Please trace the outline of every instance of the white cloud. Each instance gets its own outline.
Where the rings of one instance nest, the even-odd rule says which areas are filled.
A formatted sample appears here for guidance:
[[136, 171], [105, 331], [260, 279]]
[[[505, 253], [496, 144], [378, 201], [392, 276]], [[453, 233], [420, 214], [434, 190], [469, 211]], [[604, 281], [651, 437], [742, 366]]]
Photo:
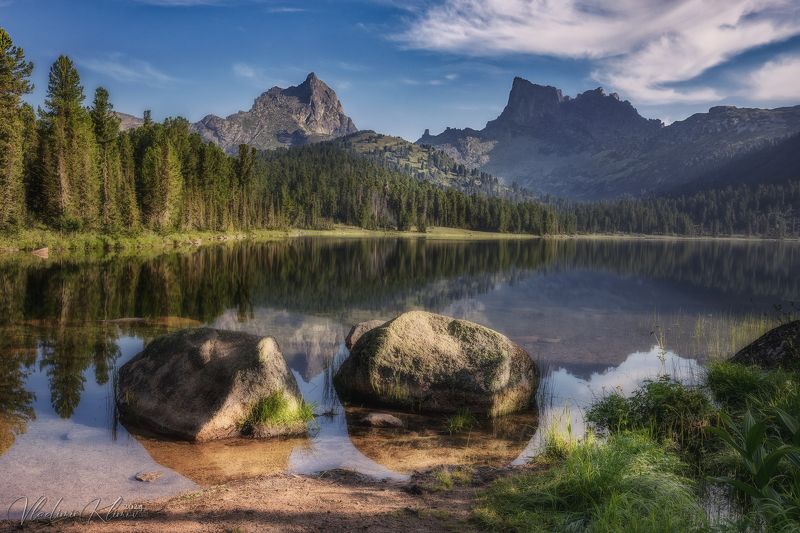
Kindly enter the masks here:
[[234, 74], [240, 77], [250, 79], [257, 79], [260, 75], [260, 69], [251, 65], [244, 63], [235, 63], [232, 67]]
[[159, 70], [147, 61], [128, 58], [120, 54], [112, 54], [106, 57], [98, 58], [77, 58], [76, 60], [79, 65], [100, 74], [121, 82], [132, 83], [139, 83], [154, 87], [164, 87], [180, 80]]
[[746, 96], [759, 100], [790, 101], [796, 101], [800, 95], [800, 55], [795, 56], [784, 56], [768, 62], [750, 74], [746, 85], [749, 90]]
[[751, 48], [787, 39], [800, 33], [800, 8], [795, 0], [597, 0], [593, 2], [582, 0], [547, 1], [543, 0], [445, 0], [440, 4], [429, 8], [398, 38], [412, 47], [463, 53], [480, 56], [520, 53], [592, 60], [595, 67], [592, 75], [595, 79], [643, 103], [694, 102], [718, 100], [726, 95], [710, 87], [680, 88], [675, 85], [692, 80], [710, 68], [718, 65]]
[[267, 10], [269, 13], [278, 14], [282, 14], [301, 13], [309, 11], [305, 8], [291, 7], [287, 7], [274, 7]]

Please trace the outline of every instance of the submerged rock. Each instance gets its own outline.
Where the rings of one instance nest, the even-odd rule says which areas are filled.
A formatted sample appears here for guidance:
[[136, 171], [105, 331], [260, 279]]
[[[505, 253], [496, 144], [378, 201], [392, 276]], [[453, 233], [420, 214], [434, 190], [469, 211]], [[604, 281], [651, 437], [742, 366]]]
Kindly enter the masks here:
[[[122, 421], [153, 432], [193, 441], [205, 441], [236, 436], [245, 432], [257, 436], [271, 436], [306, 433], [306, 424], [301, 414], [302, 403], [294, 377], [288, 369], [274, 338], [204, 328], [181, 331], [155, 339], [141, 352], [120, 369], [117, 402]], [[279, 407], [281, 416], [269, 417]]]
[[800, 369], [800, 320], [796, 320], [773, 329], [768, 332], [738, 352], [731, 358], [732, 362], [748, 365], [755, 365], [767, 369], [783, 368], [788, 369]]
[[155, 481], [162, 476], [162, 471], [149, 471], [147, 472], [140, 472], [135, 475], [135, 479], [142, 482], [146, 482], [150, 483]]
[[371, 412], [361, 418], [360, 420], [363, 425], [374, 427], [403, 427], [403, 421], [396, 416], [386, 413]]
[[375, 328], [384, 324], [386, 322], [379, 320], [370, 320], [368, 321], [362, 322], [352, 327], [345, 340], [346, 347], [352, 350], [353, 347], [360, 338], [367, 332]]
[[368, 331], [353, 345], [350, 356], [335, 375], [335, 386], [341, 398], [428, 412], [455, 412], [461, 410], [497, 416], [531, 407], [538, 382], [538, 373], [529, 355], [519, 346], [500, 333], [475, 323], [420, 311], [411, 311]]

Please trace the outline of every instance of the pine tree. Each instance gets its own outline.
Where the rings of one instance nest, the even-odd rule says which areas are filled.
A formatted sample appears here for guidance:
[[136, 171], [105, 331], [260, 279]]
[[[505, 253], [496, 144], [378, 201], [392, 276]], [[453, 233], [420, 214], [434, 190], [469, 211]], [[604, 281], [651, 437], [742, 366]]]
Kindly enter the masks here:
[[93, 107], [90, 113], [92, 120], [95, 138], [98, 146], [98, 162], [100, 182], [100, 206], [102, 227], [107, 230], [117, 227], [119, 212], [118, 202], [120, 191], [120, 161], [117, 140], [120, 120], [113, 112], [113, 107], [109, 100], [108, 91], [102, 87], [98, 87], [95, 92], [95, 97]]
[[29, 80], [33, 67], [32, 63], [25, 60], [24, 50], [14, 45], [9, 35], [4, 29], [0, 27], [0, 229], [6, 229], [23, 224], [25, 207], [24, 186], [24, 170], [25, 166], [23, 126], [20, 104], [22, 95], [32, 92], [33, 87]]
[[79, 75], [71, 59], [61, 55], [50, 69], [47, 96], [41, 122], [39, 175], [46, 213], [46, 218], [64, 228], [71, 229], [96, 227], [98, 221], [99, 185], [96, 162], [96, 145], [91, 120], [86, 110], [82, 106], [84, 94]]

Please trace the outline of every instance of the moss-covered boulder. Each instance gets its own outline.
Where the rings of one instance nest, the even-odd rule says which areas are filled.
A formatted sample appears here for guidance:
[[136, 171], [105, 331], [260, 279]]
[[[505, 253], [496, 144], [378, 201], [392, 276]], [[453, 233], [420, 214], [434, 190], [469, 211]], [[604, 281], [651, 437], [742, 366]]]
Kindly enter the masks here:
[[138, 429], [192, 441], [206, 441], [245, 434], [260, 437], [306, 433], [306, 420], [313, 415], [300, 396], [294, 377], [287, 367], [277, 344], [273, 338], [204, 328], [181, 331], [154, 339], [144, 350], [120, 368], [118, 384], [117, 405], [123, 422]]
[[767, 369], [782, 368], [788, 370], [800, 370], [800, 320], [796, 320], [772, 329], [738, 352], [731, 358], [731, 362], [747, 365], [754, 365]]
[[475, 323], [421, 311], [411, 311], [364, 333], [352, 347], [350, 356], [335, 375], [335, 386], [341, 398], [346, 401], [392, 406], [424, 412], [453, 412], [464, 410], [496, 417], [532, 406], [538, 382], [538, 372], [529, 355], [519, 346], [500, 333]]

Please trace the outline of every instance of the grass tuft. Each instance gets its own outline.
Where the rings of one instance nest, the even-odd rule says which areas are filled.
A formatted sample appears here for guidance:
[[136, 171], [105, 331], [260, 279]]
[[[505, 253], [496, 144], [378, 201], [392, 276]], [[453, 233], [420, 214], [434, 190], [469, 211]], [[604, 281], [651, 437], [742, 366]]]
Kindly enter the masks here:
[[447, 419], [446, 424], [450, 434], [459, 433], [472, 430], [477, 424], [477, 420], [471, 412], [467, 410], [461, 410]]
[[246, 429], [261, 425], [272, 427], [289, 426], [314, 420], [313, 405], [301, 400], [296, 400], [282, 391], [276, 391], [256, 402], [241, 426]]
[[706, 526], [706, 515], [696, 499], [694, 482], [682, 475], [685, 466], [675, 454], [669, 452], [644, 432], [623, 432], [611, 436], [605, 443], [594, 439], [577, 442], [566, 451], [564, 457], [544, 470], [518, 475], [495, 482], [480, 498], [475, 510], [475, 516], [482, 525], [492, 530], [517, 531], [642, 531], [663, 532], [703, 530]]

